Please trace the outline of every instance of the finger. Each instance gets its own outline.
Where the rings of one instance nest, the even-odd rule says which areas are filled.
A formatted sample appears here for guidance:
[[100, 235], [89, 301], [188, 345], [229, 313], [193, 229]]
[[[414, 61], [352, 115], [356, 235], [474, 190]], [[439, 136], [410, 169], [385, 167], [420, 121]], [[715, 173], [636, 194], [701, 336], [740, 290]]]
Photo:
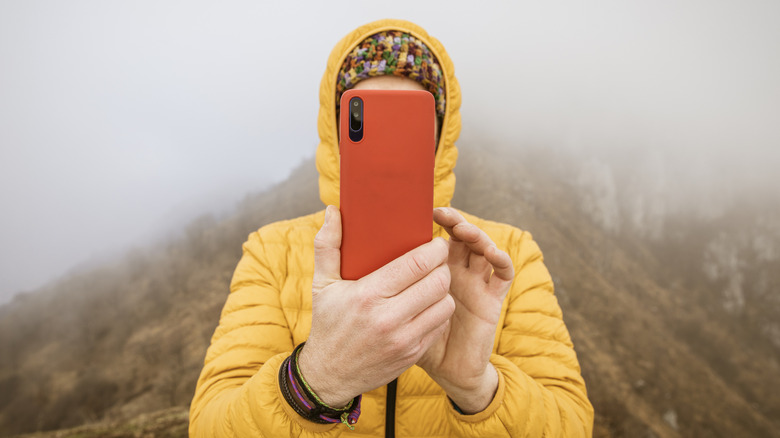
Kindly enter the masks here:
[[511, 282], [514, 278], [514, 270], [511, 258], [507, 253], [499, 249], [495, 246], [490, 246], [485, 253], [485, 257], [487, 260], [493, 266], [493, 275], [491, 278], [491, 284], [496, 279], [505, 282]]
[[[437, 340], [441, 338], [448, 329], [451, 323], [450, 319], [447, 319], [444, 323], [430, 331], [422, 337], [419, 342], [419, 350], [420, 358], [418, 358], [418, 362], [425, 354], [427, 352], [433, 347]], [[440, 350], [444, 348], [442, 345], [435, 347]], [[433, 355], [436, 357], [436, 354]]]
[[334, 282], [341, 280], [340, 271], [340, 249], [342, 237], [342, 230], [340, 213], [337, 207], [329, 205], [326, 209], [324, 223], [314, 240], [314, 250], [315, 266], [313, 280], [314, 289], [321, 289]]
[[488, 247], [496, 245], [494, 243], [486, 233], [473, 224], [466, 222], [462, 222], [454, 226], [453, 229], [454, 234], [467, 245], [470, 250], [477, 253], [477, 254], [484, 255]]
[[445, 264], [442, 264], [422, 279], [392, 298], [390, 298], [390, 306], [387, 310], [400, 322], [404, 323], [414, 318], [435, 303], [443, 299], [448, 293], [451, 279], [449, 267]]
[[434, 221], [441, 226], [450, 236], [455, 242], [459, 239], [453, 234], [453, 227], [457, 224], [463, 222], [467, 222], [457, 210], [449, 207], [440, 207], [434, 209], [433, 216]]
[[[469, 263], [468, 267], [470, 271], [479, 272], [486, 272], [488, 277], [492, 269], [491, 264], [487, 260], [484, 255], [479, 254], [470, 251], [469, 259]], [[484, 280], [487, 281], [487, 278]]]
[[434, 221], [440, 225], [450, 235], [450, 249], [448, 259], [449, 265], [453, 267], [469, 267], [469, 261], [470, 249], [459, 239], [455, 236], [452, 228], [455, 224], [465, 220], [457, 211], [451, 208], [445, 208], [443, 207], [434, 209]]
[[447, 241], [441, 238], [436, 238], [431, 241], [423, 244], [390, 262], [381, 268], [358, 280], [361, 286], [384, 298], [390, 298], [403, 291], [423, 278], [436, 268], [447, 260], [449, 245]]
[[450, 238], [448, 259], [448, 263], [452, 268], [461, 267], [465, 268], [469, 266], [469, 258], [471, 251], [465, 243], [455, 238]]
[[434, 220], [446, 230], [452, 239], [465, 242], [468, 247], [479, 254], [484, 254], [485, 249], [489, 246], [494, 244], [488, 235], [475, 225], [470, 223], [455, 209], [448, 207], [442, 207], [434, 210]]
[[451, 295], [447, 294], [444, 298], [434, 303], [413, 319], [407, 327], [408, 332], [410, 336], [424, 337], [439, 328], [448, 321], [455, 311], [455, 302]]

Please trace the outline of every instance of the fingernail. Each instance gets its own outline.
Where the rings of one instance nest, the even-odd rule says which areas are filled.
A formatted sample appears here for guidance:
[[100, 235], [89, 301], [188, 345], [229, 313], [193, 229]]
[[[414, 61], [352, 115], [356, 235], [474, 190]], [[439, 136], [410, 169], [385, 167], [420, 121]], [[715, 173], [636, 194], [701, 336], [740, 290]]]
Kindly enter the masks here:
[[323, 226], [327, 225], [330, 215], [330, 206], [327, 206], [326, 208], [324, 221]]
[[448, 215], [449, 213], [447, 209], [443, 207], [438, 207], [434, 209], [436, 210], [443, 214]]

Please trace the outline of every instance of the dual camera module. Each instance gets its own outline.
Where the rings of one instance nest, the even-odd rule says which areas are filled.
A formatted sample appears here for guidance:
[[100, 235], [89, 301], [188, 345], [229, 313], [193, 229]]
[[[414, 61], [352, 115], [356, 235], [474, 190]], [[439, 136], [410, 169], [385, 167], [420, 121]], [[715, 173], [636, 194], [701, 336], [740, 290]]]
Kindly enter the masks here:
[[350, 119], [349, 134], [350, 141], [357, 142], [363, 139], [363, 101], [358, 97], [352, 97], [349, 102]]

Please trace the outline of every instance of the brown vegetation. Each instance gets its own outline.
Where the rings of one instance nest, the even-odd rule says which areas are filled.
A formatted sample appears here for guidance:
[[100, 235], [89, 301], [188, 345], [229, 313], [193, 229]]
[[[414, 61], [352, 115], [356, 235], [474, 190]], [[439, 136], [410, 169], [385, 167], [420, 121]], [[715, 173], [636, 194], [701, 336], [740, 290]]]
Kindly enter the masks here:
[[[532, 232], [544, 252], [597, 414], [595, 436], [662, 437], [695, 436], [779, 436], [780, 422], [780, 301], [776, 292], [780, 283], [780, 216], [761, 205], [739, 205], [714, 218], [693, 218], [684, 214], [667, 214], [660, 220], [627, 220], [638, 215], [624, 207], [638, 204], [618, 199], [626, 193], [614, 188], [600, 193], [570, 160], [525, 150], [512, 152], [486, 146], [477, 151], [462, 147], [454, 206], [490, 219], [511, 223]], [[314, 162], [306, 162], [286, 181], [258, 195], [248, 197], [230, 218], [198, 218], [178, 236], [151, 248], [134, 250], [122, 259], [71, 276], [33, 293], [21, 295], [0, 309], [0, 435], [65, 428], [100, 421], [118, 430], [138, 419], [138, 415], [188, 405], [210, 339], [226, 297], [229, 280], [247, 234], [265, 223], [320, 210]], [[172, 422], [178, 433], [155, 429], [144, 436], [181, 436], [186, 416]], [[85, 433], [81, 436], [127, 436]]]

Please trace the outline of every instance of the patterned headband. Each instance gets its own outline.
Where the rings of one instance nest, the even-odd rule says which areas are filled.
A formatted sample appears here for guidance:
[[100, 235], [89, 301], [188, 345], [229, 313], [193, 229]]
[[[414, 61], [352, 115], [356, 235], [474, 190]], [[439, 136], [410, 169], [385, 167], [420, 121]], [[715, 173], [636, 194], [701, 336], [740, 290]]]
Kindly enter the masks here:
[[405, 76], [416, 81], [432, 93], [435, 99], [437, 116], [443, 117], [445, 108], [445, 101], [444, 80], [440, 66], [428, 47], [415, 37], [401, 31], [384, 31], [372, 35], [361, 42], [346, 58], [337, 76], [336, 95], [336, 104], [338, 109], [342, 93], [355, 86], [356, 83], [365, 78], [383, 75]]

